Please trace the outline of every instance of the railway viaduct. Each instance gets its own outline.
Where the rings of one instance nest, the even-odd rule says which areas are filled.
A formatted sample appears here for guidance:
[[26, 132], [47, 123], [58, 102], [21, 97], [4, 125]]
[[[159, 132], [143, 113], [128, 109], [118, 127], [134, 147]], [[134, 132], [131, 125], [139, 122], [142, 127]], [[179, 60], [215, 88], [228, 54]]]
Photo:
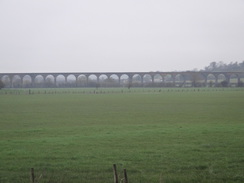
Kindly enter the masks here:
[[[25, 80], [28, 80], [28, 87], [38, 87], [37, 83], [41, 81], [44, 84], [51, 81], [53, 87], [59, 87], [59, 78], [63, 78], [63, 85], [67, 84], [70, 77], [76, 85], [78, 87], [77, 83], [82, 79], [84, 83], [82, 87], [88, 86], [88, 84], [91, 80], [98, 85], [102, 83], [104, 79], [110, 80], [117, 83], [117, 86], [122, 86], [126, 83], [128, 85], [134, 86], [133, 84], [137, 84], [136, 86], [144, 86], [148, 84], [151, 84], [146, 86], [165, 86], [169, 83], [171, 83], [171, 86], [183, 86], [187, 84], [193, 86], [194, 86], [194, 83], [200, 83], [204, 86], [208, 86], [210, 81], [214, 86], [221, 81], [225, 81], [229, 85], [231, 84], [231, 80], [233, 77], [236, 81], [236, 83], [241, 83], [244, 78], [244, 72], [201, 72], [187, 71], [183, 72], [71, 72], [49, 73], [0, 73], [0, 79], [4, 82], [6, 87], [12, 88], [16, 87], [20, 87], [20, 88], [25, 86]], [[18, 85], [15, 84], [18, 80]]]

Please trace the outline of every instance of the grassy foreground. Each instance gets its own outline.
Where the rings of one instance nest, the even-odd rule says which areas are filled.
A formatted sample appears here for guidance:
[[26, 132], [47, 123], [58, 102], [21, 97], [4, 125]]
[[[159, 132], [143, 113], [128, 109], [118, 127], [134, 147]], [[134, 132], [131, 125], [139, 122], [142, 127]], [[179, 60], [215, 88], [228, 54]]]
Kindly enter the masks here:
[[106, 93], [72, 92], [67, 93], [57, 92], [51, 94], [43, 93], [29, 95], [27, 91], [19, 94], [0, 94], [0, 183], [11, 182], [29, 182], [29, 172], [31, 167], [35, 168], [37, 176], [43, 175], [39, 182], [63, 182], [106, 183], [113, 182], [112, 164], [116, 164], [121, 178], [123, 168], [127, 169], [128, 178], [131, 183], [188, 182], [244, 182], [244, 90], [234, 90], [204, 91], [188, 91], [168, 90], [156, 92]]

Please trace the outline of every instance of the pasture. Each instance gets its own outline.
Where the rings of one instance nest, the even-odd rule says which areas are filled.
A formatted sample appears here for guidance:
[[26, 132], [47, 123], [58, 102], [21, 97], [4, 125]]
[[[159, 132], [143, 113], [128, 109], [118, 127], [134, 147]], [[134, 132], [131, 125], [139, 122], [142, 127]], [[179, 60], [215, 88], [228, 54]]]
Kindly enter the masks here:
[[64, 182], [81, 183], [113, 183], [112, 165], [116, 164], [121, 180], [123, 168], [127, 169], [128, 178], [131, 183], [162, 183], [180, 182], [184, 183], [195, 182], [244, 182], [244, 90], [235, 88], [231, 89], [189, 89], [67, 89], [13, 90], [0, 90], [0, 183], [20, 183], [29, 182], [29, 174], [30, 168], [35, 168], [37, 177], [42, 174], [39, 183], [45, 183], [49, 182], [56, 183]]

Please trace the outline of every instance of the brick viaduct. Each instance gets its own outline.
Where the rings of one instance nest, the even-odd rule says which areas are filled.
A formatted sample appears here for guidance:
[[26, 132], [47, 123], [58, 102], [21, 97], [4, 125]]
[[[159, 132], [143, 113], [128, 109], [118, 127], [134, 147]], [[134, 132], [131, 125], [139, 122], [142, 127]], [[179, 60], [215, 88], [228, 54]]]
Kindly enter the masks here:
[[[180, 82], [182, 87], [186, 83], [190, 84], [201, 81], [203, 86], [207, 86], [210, 79], [214, 86], [220, 81], [226, 81], [229, 86], [231, 83], [231, 78], [235, 78], [237, 84], [243, 82], [244, 76], [244, 72], [200, 72], [186, 71], [184, 72], [73, 72], [51, 73], [0, 73], [0, 79], [4, 82], [7, 87], [15, 87], [14, 84], [16, 80], [19, 80], [19, 85], [16, 87], [23, 87], [24, 85], [24, 79], [28, 78], [30, 87], [37, 87], [36, 82], [37, 82], [37, 78], [41, 78], [43, 83], [46, 83], [51, 76], [53, 85], [54, 86], [58, 87], [58, 78], [62, 77], [64, 81], [64, 84], [68, 83], [68, 78], [71, 76], [76, 84], [78, 82], [78, 78], [82, 77], [85, 78], [85, 82], [88, 83], [90, 80], [90, 78], [98, 84], [100, 84], [104, 78], [111, 79], [115, 79], [118, 85], [118, 86], [122, 86], [125, 82], [127, 85], [132, 84], [133, 87], [134, 78], [137, 77], [137, 86], [145, 86], [146, 83], [151, 83], [150, 87], [151, 86], [164, 86], [167, 82], [171, 82], [171, 86], [177, 86]], [[83, 85], [84, 87], [87, 85]]]

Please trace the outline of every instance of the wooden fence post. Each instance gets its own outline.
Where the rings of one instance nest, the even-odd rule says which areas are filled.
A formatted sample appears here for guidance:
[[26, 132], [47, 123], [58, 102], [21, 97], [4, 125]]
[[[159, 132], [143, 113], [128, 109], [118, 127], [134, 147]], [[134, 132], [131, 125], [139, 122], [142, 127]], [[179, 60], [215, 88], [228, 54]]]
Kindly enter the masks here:
[[124, 169], [124, 183], [128, 183], [128, 181], [126, 169]]
[[35, 168], [31, 168], [30, 177], [30, 179], [31, 183], [34, 183], [35, 182], [34, 169]]
[[114, 183], [119, 183], [118, 180], [118, 176], [116, 166], [116, 164], [113, 164], [114, 180]]

